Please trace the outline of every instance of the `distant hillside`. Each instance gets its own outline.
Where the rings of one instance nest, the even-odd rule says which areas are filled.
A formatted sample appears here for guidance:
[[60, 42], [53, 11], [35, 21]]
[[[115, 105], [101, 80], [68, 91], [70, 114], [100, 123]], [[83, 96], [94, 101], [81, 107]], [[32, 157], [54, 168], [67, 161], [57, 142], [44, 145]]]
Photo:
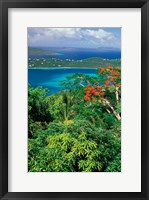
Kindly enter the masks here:
[[28, 55], [47, 55], [52, 56], [50, 55], [55, 55], [57, 54], [53, 51], [38, 49], [39, 48], [28, 47]]
[[28, 67], [31, 68], [44, 68], [57, 67], [78, 67], [87, 68], [85, 67], [93, 68], [104, 67], [108, 67], [110, 65], [114, 67], [119, 66], [121, 66], [121, 59], [106, 59], [94, 57], [91, 58], [79, 60], [70, 60], [72, 59], [62, 60], [53, 58], [48, 59], [40, 58], [39, 59], [33, 58], [29, 58], [28, 63]]
[[69, 47], [49, 47], [49, 49], [51, 49], [53, 51], [58, 52], [56, 51], [61, 52], [65, 51], [68, 52], [66, 51], [73, 52], [83, 52], [81, 51], [86, 52], [120, 52], [122, 51], [118, 48], [110, 47], [106, 47], [90, 48], [85, 48]]

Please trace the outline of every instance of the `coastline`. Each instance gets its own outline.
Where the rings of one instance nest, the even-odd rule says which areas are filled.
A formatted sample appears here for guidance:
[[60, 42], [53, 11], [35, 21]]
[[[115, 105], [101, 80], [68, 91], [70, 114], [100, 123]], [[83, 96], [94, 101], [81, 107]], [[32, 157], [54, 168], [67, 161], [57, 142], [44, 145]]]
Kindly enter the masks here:
[[94, 69], [92, 68], [96, 69], [100, 67], [105, 67], [109, 66], [109, 65], [114, 67], [122, 65], [121, 64], [121, 59], [110, 59], [112, 60], [106, 59], [95, 57], [91, 57], [91, 58], [80, 60], [69, 60], [51, 59], [42, 59], [44, 58], [36, 59], [28, 59], [28, 68], [32, 69], [35, 68], [35, 69], [40, 68], [59, 68], [77, 68], [84, 69], [82, 68]]
[[98, 69], [98, 67], [91, 67], [93, 68], [89, 67], [28, 67], [28, 69], [43, 69], [47, 70], [52, 69]]

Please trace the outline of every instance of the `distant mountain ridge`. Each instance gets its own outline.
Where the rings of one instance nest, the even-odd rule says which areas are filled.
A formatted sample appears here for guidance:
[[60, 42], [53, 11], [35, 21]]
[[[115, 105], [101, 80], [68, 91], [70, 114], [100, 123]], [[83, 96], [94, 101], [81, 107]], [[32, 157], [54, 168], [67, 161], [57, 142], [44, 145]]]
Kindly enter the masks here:
[[44, 50], [39, 48], [28, 47], [28, 55], [51, 55], [49, 56], [54, 55], [58, 54], [57, 53], [53, 51], [48, 50]]
[[91, 52], [111, 52], [109, 51], [114, 52], [118, 52], [122, 51], [118, 48], [110, 47], [106, 47], [90, 48], [85, 48], [69, 47], [29, 47], [30, 51], [33, 50], [34, 53], [34, 51], [39, 52], [41, 51], [43, 53], [54, 53], [58, 51], [58, 52], [63, 51], [75, 51], [76, 53], [76, 51], [80, 52], [78, 51]]

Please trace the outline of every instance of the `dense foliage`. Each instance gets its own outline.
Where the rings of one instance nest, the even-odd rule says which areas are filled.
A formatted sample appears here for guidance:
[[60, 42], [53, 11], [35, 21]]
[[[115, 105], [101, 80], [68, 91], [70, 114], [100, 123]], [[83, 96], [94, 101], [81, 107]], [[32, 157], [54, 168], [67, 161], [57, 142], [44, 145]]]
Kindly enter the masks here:
[[100, 68], [98, 71], [98, 77], [92, 77], [81, 74], [76, 74], [61, 83], [65, 87], [62, 91], [49, 96], [47, 96], [47, 90], [40, 87], [33, 88], [29, 85], [28, 94], [28, 103], [29, 131], [28, 154], [28, 170], [32, 172], [94, 172], [117, 172], [121, 171], [121, 68], [108, 66], [107, 68]]

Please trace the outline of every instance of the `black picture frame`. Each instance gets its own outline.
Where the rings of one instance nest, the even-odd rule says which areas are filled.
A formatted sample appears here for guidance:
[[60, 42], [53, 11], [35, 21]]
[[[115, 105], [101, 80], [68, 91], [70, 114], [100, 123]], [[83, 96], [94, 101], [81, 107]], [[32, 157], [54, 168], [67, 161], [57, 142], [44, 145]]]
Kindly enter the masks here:
[[[148, 170], [149, 164], [149, 139], [148, 135], [149, 133], [148, 118], [149, 108], [148, 104], [149, 98], [149, 61], [148, 57], [149, 37], [148, 38], [149, 30], [149, 4], [148, 0], [0, 0], [0, 39], [1, 48], [0, 59], [0, 199], [18, 199], [23, 200], [28, 199], [62, 199], [79, 199], [103, 199], [107, 200], [112, 199], [118, 199], [129, 200], [129, 199], [142, 200], [149, 199], [149, 184], [148, 186], [149, 178], [149, 174]], [[8, 91], [8, 28], [8, 8], [141, 8], [141, 192], [106, 192], [108, 193], [100, 192], [89, 193], [81, 192], [82, 193], [76, 192], [61, 192], [57, 193], [51, 192], [37, 192], [39, 193], [31, 192], [27, 193], [23, 192], [9, 192], [8, 189], [8, 124], [8, 100], [9, 96]]]

